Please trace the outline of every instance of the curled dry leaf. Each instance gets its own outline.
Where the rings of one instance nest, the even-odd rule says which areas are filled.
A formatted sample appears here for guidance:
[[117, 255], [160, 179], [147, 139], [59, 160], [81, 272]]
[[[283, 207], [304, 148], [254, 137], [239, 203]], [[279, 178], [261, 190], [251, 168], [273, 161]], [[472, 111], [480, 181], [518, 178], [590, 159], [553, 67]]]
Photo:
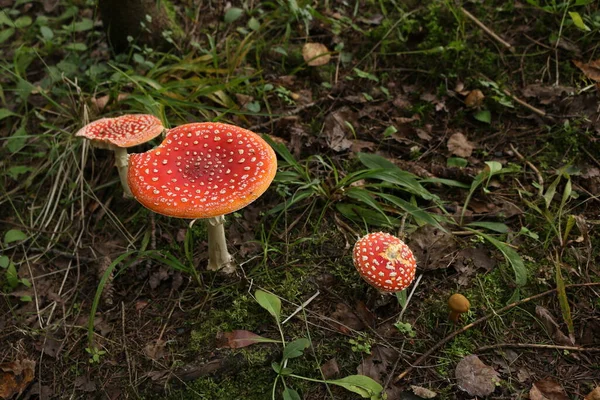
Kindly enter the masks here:
[[574, 60], [573, 59], [573, 63], [583, 72], [585, 76], [594, 81], [600, 82], [600, 59], [587, 63], [584, 63], [580, 61]]
[[303, 46], [302, 53], [303, 57], [309, 66], [320, 66], [329, 63], [331, 56], [326, 46], [320, 43], [307, 43]]
[[554, 341], [558, 344], [562, 345], [573, 346], [574, 342], [560, 330], [558, 323], [555, 320], [553, 316], [547, 309], [543, 307], [538, 305], [535, 310], [536, 314], [543, 324], [547, 331], [551, 334]]
[[419, 397], [425, 399], [429, 399], [437, 397], [437, 393], [433, 391], [423, 387], [412, 385], [410, 386], [414, 394]]
[[336, 359], [332, 358], [326, 362], [321, 366], [321, 370], [323, 374], [323, 376], [327, 379], [331, 379], [337, 376], [340, 372], [338, 364]]
[[475, 355], [469, 355], [464, 358], [456, 365], [455, 376], [457, 380], [458, 387], [472, 396], [487, 396], [494, 392], [497, 383], [500, 381], [498, 373], [491, 367], [485, 364]]
[[35, 361], [24, 359], [0, 364], [0, 399], [9, 399], [16, 395], [20, 395], [27, 387], [34, 377]]
[[452, 135], [447, 142], [447, 146], [451, 153], [460, 157], [470, 157], [475, 147], [462, 133], [459, 132]]
[[535, 383], [529, 393], [530, 400], [568, 400], [569, 398], [560, 384], [554, 380], [550, 378], [546, 378]]
[[364, 359], [357, 369], [358, 374], [368, 376], [380, 383], [384, 382], [386, 377], [388, 368], [393, 366], [398, 357], [398, 353], [394, 350], [383, 346], [374, 346], [371, 351], [370, 355]]
[[477, 89], [470, 91], [466, 98], [465, 99], [465, 105], [470, 108], [477, 108], [481, 106], [485, 97], [481, 90]]
[[260, 342], [264, 342], [265, 338], [250, 331], [244, 330], [235, 330], [230, 332], [226, 332], [221, 335], [217, 336], [217, 347], [222, 348], [241, 348], [246, 347]]
[[585, 400], [600, 400], [600, 386], [598, 387], [597, 387], [588, 394], [584, 399]]
[[341, 332], [345, 334], [350, 334], [351, 330], [355, 330], [359, 331], [364, 329], [365, 326], [358, 316], [347, 305], [339, 302], [336, 306], [336, 310], [331, 314], [331, 318], [339, 322], [339, 324], [336, 324], [336, 328]]

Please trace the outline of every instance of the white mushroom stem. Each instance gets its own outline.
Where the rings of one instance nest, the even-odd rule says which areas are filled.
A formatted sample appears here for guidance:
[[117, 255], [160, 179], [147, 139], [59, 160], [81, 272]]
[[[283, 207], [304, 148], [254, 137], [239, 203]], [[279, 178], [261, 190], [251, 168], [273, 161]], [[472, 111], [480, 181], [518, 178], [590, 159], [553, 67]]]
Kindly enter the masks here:
[[235, 269], [232, 256], [228, 253], [224, 227], [225, 216], [219, 216], [207, 219], [208, 243], [208, 249], [209, 255], [208, 270], [215, 271], [220, 271], [229, 274], [233, 273]]
[[115, 157], [115, 166], [117, 167], [120, 178], [121, 183], [124, 191], [124, 198], [132, 198], [133, 196], [128, 184], [127, 176], [128, 174], [128, 156], [127, 149], [125, 148], [113, 146]]

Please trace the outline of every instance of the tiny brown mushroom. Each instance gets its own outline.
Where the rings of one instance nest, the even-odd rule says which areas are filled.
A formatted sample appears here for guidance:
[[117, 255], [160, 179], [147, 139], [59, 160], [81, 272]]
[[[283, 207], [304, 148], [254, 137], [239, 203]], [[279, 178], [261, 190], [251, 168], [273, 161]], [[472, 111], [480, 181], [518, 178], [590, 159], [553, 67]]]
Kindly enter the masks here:
[[448, 301], [448, 305], [450, 309], [450, 313], [449, 317], [454, 323], [458, 323], [460, 318], [461, 314], [468, 312], [470, 306], [470, 302], [466, 297], [461, 294], [455, 293], [450, 297]]

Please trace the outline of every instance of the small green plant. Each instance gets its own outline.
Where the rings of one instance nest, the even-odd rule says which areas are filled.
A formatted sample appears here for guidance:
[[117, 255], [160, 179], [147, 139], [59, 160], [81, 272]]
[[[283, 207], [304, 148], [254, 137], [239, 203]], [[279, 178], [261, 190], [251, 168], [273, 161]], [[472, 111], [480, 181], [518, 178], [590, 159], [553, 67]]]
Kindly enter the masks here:
[[405, 322], [397, 321], [394, 325], [399, 331], [400, 332], [406, 335], [411, 338], [412, 338], [416, 337], [416, 333], [411, 324], [407, 322]]
[[351, 344], [351, 350], [356, 353], [362, 353], [371, 354], [371, 347], [373, 344], [373, 339], [369, 338], [369, 337], [364, 335], [360, 335], [355, 339], [349, 339], [349, 344]]
[[100, 362], [101, 357], [107, 352], [96, 347], [88, 347], [84, 349], [90, 356], [89, 360], [88, 360], [90, 364], [99, 364]]
[[[302, 356], [305, 350], [311, 346], [311, 341], [307, 338], [300, 338], [286, 343], [285, 337], [281, 324], [281, 302], [278, 297], [272, 294], [258, 289], [255, 293], [255, 297], [260, 306], [269, 312], [274, 318], [281, 336], [281, 343], [283, 347], [282, 357], [280, 361], [272, 363], [272, 368], [277, 374], [273, 384], [272, 395], [272, 399], [275, 400], [279, 382], [281, 381], [283, 388], [282, 395], [284, 400], [301, 400], [300, 394], [289, 386], [287, 380], [290, 378], [300, 379], [330, 385], [340, 386], [350, 391], [358, 394], [363, 398], [375, 400], [380, 399], [383, 388], [381, 385], [369, 377], [361, 375], [352, 375], [336, 380], [326, 380], [304, 377], [293, 373], [293, 369], [288, 366], [290, 360], [297, 358]], [[257, 341], [265, 341], [266, 338], [258, 338]]]

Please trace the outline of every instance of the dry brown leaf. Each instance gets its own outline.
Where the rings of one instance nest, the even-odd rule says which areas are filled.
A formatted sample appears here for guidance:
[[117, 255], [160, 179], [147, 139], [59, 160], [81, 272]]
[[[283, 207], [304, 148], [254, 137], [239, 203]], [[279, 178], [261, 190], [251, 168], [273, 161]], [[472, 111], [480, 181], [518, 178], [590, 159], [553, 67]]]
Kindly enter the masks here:
[[87, 392], [92, 392], [96, 391], [96, 386], [94, 382], [86, 375], [81, 375], [75, 379], [74, 384], [75, 388], [80, 391]]
[[371, 350], [371, 354], [363, 360], [357, 369], [358, 374], [368, 376], [380, 383], [383, 382], [387, 374], [388, 367], [392, 367], [398, 357], [398, 354], [395, 350], [381, 346], [374, 346]]
[[455, 240], [453, 235], [431, 225], [424, 225], [411, 234], [408, 245], [411, 248], [420, 268], [427, 270], [446, 268], [450, 266], [453, 260], [454, 255], [458, 248], [457, 242]]
[[447, 146], [451, 153], [460, 157], [470, 157], [475, 147], [463, 134], [459, 132], [452, 135], [447, 142]]
[[233, 330], [235, 331], [227, 332], [223, 333], [217, 336], [217, 347], [222, 348], [241, 348], [249, 346], [258, 343], [262, 342], [265, 338], [261, 336], [250, 331], [244, 330]]
[[12, 362], [4, 363], [0, 364], [0, 399], [9, 399], [16, 395], [20, 395], [27, 387], [34, 377], [34, 372], [36, 363], [32, 360], [23, 359]]
[[349, 128], [347, 124], [355, 125], [356, 115], [349, 107], [345, 106], [332, 112], [325, 118], [324, 125], [324, 132], [326, 136], [327, 144], [331, 149], [337, 152], [344, 151], [352, 147], [353, 142], [346, 137]]
[[528, 98], [536, 98], [540, 104], [547, 105], [553, 103], [557, 101], [564, 95], [571, 95], [575, 93], [576, 89], [572, 87], [560, 86], [548, 86], [537, 83], [535, 84], [531, 84], [525, 87], [522, 91], [523, 95]]
[[332, 358], [325, 363], [321, 366], [321, 370], [325, 379], [330, 379], [336, 377], [340, 372], [338, 364], [336, 359]]
[[585, 400], [600, 400], [600, 386], [598, 387], [597, 387], [588, 394], [584, 399]]
[[336, 311], [331, 314], [331, 318], [339, 322], [339, 324], [335, 326], [339, 331], [345, 334], [349, 334], [351, 330], [355, 330], [359, 331], [364, 329], [366, 327], [363, 323], [353, 311], [346, 305], [342, 303], [338, 303], [336, 306]]
[[144, 348], [144, 352], [146, 356], [155, 361], [160, 359], [165, 356], [165, 349], [166, 341], [161, 339], [157, 339], [156, 341], [148, 343]]
[[477, 108], [481, 106], [485, 97], [481, 90], [476, 89], [471, 91], [470, 91], [466, 98], [465, 99], [465, 105], [470, 108]]
[[412, 385], [411, 384], [411, 389], [415, 395], [421, 398], [428, 399], [435, 398], [437, 395], [437, 393], [433, 391], [423, 387]]
[[496, 384], [500, 381], [498, 373], [491, 367], [485, 364], [475, 355], [469, 355], [464, 358], [456, 365], [455, 376], [457, 380], [458, 387], [472, 396], [487, 396], [494, 392], [496, 388]]
[[302, 54], [305, 61], [310, 66], [321, 66], [330, 62], [331, 56], [326, 46], [320, 43], [306, 43], [302, 49]]
[[540, 319], [544, 325], [547, 331], [551, 334], [554, 341], [558, 344], [570, 346], [574, 346], [574, 342], [560, 330], [558, 323], [555, 320], [552, 314], [545, 308], [540, 306], [536, 306], [536, 314]]
[[569, 398], [560, 384], [554, 380], [550, 378], [546, 378], [535, 383], [530, 391], [530, 400], [569, 400]]
[[585, 76], [594, 81], [600, 82], [600, 59], [587, 63], [584, 63], [577, 60], [573, 60], [573, 63], [583, 72]]

